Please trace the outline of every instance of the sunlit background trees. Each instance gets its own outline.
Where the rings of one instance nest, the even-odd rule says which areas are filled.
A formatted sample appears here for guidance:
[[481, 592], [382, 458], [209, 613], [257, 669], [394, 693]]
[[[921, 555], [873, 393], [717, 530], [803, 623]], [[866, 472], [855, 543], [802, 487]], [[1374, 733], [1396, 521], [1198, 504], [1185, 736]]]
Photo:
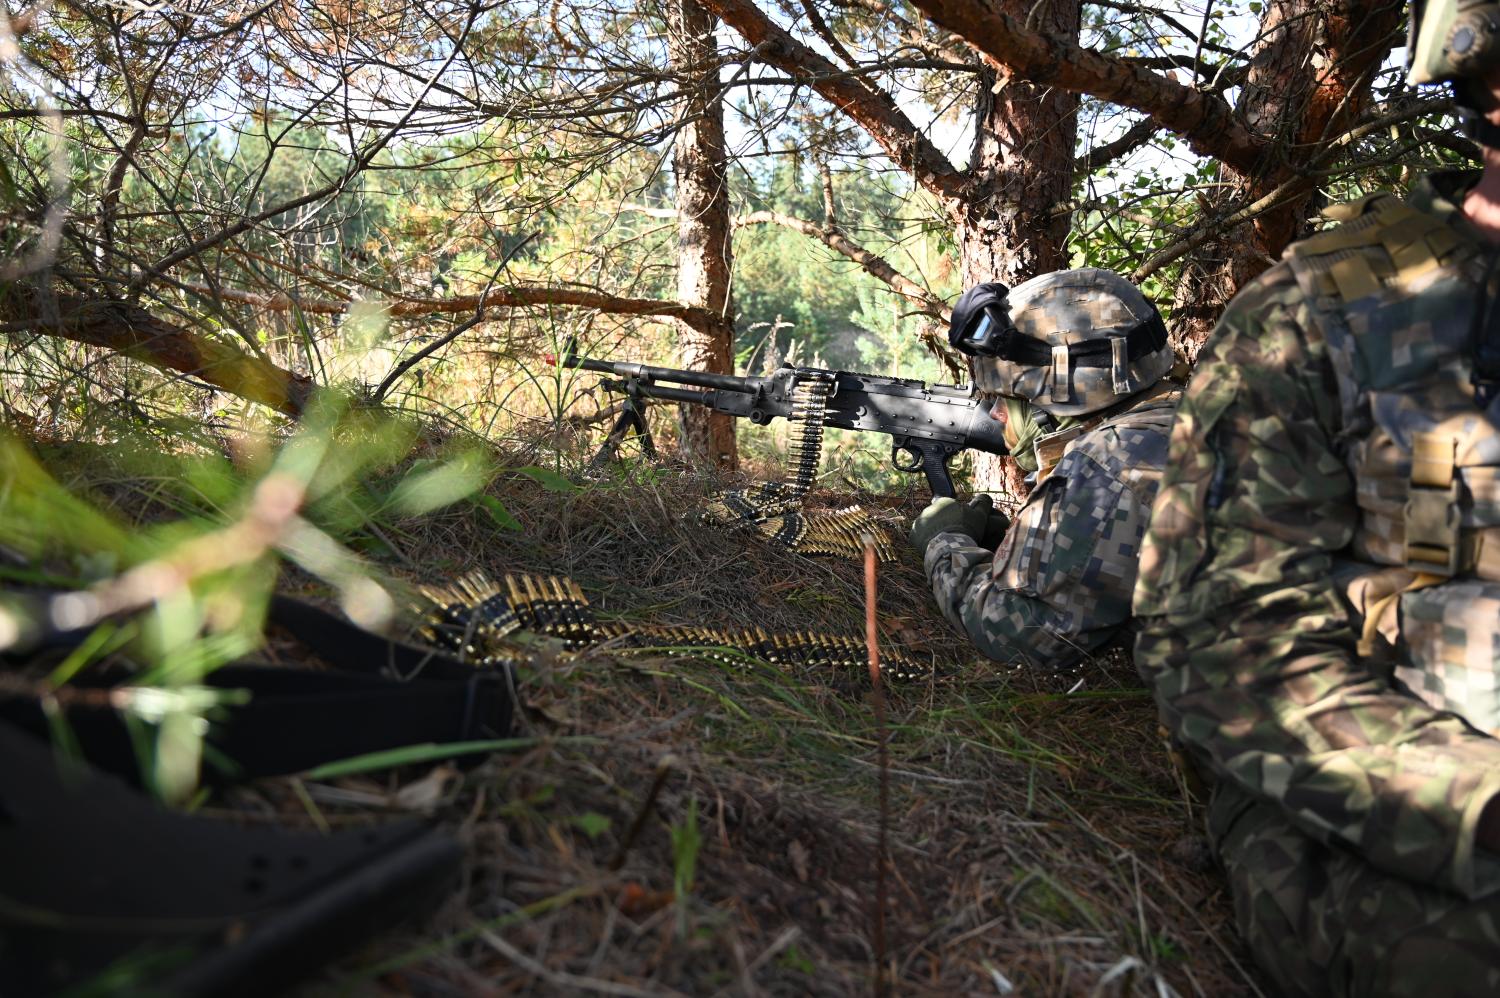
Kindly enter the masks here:
[[[0, 28], [0, 189], [4, 371], [0, 399], [9, 420], [50, 433], [88, 426], [96, 409], [139, 420], [184, 412], [212, 428], [298, 411], [316, 385], [343, 385], [491, 436], [532, 433], [541, 422], [583, 433], [607, 402], [548, 372], [541, 358], [575, 336], [588, 352], [745, 373], [790, 359], [949, 380], [962, 375], [941, 344], [947, 302], [974, 281], [1016, 281], [1067, 265], [1103, 265], [1134, 276], [1163, 308], [1187, 359], [1233, 292], [1275, 258], [1328, 201], [1395, 182], [1435, 158], [1462, 164], [1473, 150], [1448, 128], [1444, 100], [1400, 86], [1401, 5], [1302, 0], [1141, 4], [1016, 0], [520, 0], [516, 2], [189, 2], [171, 5], [53, 2], [11, 10]], [[681, 425], [685, 455], [735, 465], [735, 428], [694, 413]], [[462, 325], [463, 331], [383, 386], [399, 363]]]

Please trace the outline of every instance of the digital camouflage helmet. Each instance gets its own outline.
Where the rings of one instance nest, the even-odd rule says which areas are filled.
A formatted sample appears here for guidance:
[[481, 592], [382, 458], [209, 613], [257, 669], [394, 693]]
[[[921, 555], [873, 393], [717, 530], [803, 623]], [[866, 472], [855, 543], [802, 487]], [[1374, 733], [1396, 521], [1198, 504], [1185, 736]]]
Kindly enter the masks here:
[[1101, 411], [1156, 384], [1175, 362], [1160, 313], [1129, 280], [1108, 270], [1088, 268], [1045, 274], [1010, 289], [999, 283], [985, 283], [968, 290], [954, 305], [949, 342], [969, 356], [974, 383], [981, 392], [1022, 399], [1055, 417], [1079, 416]]
[[1412, 84], [1449, 82], [1452, 86], [1455, 102], [1466, 132], [1484, 145], [1500, 149], [1500, 128], [1485, 119], [1484, 113], [1494, 108], [1494, 100], [1483, 80], [1500, 66], [1500, 4], [1475, 0], [1416, 0], [1411, 4], [1407, 50], [1407, 80]]

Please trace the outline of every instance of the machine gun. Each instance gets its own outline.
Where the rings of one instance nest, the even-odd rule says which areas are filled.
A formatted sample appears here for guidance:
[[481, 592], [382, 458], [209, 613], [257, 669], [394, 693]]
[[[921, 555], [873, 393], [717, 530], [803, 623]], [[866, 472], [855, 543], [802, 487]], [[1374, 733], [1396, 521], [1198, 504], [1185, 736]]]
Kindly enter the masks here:
[[892, 437], [891, 463], [900, 471], [924, 473], [933, 496], [955, 496], [948, 463], [954, 455], [968, 448], [1001, 455], [1007, 453], [1003, 424], [991, 418], [987, 406], [971, 388], [851, 372], [784, 365], [768, 376], [742, 377], [585, 358], [576, 354], [576, 342], [570, 342], [565, 356], [548, 360], [560, 366], [602, 373], [621, 380], [604, 380], [605, 389], [625, 395], [621, 411], [593, 464], [607, 461], [630, 432], [639, 435], [644, 453], [655, 454], [644, 407], [647, 399], [701, 405], [763, 426], [778, 417], [858, 431], [882, 433]]

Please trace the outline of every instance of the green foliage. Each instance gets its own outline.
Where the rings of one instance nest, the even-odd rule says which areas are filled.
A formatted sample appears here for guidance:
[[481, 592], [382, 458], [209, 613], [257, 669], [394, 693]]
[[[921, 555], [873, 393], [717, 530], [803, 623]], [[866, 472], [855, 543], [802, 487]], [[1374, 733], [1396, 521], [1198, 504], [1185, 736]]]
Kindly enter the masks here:
[[543, 488], [550, 492], [565, 493], [576, 491], [578, 486], [553, 470], [535, 466], [512, 469], [514, 473], [522, 475], [534, 481]]
[[777, 958], [778, 965], [786, 969], [810, 976], [816, 973], [816, 967], [810, 959], [794, 944], [790, 944]]
[[[541, 742], [534, 738], [513, 738], [447, 743], [426, 743], [375, 752], [319, 765], [305, 774], [308, 780], [328, 780], [340, 777], [448, 759], [460, 754], [521, 751], [536, 747]], [[591, 739], [563, 739], [575, 743], [590, 743]]]
[[[493, 461], [473, 447], [451, 446], [434, 458], [409, 461], [418, 434], [411, 420], [359, 406], [330, 393], [316, 399], [297, 431], [284, 440], [245, 437], [234, 460], [213, 452], [164, 453], [122, 427], [123, 438], [138, 445], [119, 448], [119, 474], [160, 483], [156, 496], [176, 515], [150, 524], [121, 524], [86, 494], [63, 485], [32, 450], [0, 431], [0, 544], [35, 565], [58, 566], [51, 576], [77, 575], [89, 588], [54, 599], [49, 609], [54, 625], [95, 631], [50, 677], [57, 684], [125, 644], [143, 669], [119, 696], [147, 782], [168, 800], [185, 800], [197, 784], [205, 722], [240, 695], [203, 686], [207, 673], [258, 648], [267, 607], [282, 559], [295, 564], [333, 589], [350, 618], [377, 628], [396, 610], [398, 589], [352, 548], [382, 535], [393, 519], [426, 513], [478, 492], [494, 475]], [[0, 646], [15, 643], [38, 629], [22, 605], [0, 603]]]
[[1169, 963], [1182, 961], [1185, 955], [1180, 944], [1164, 931], [1148, 934], [1147, 942], [1151, 956], [1158, 963]]
[[702, 846], [702, 837], [698, 822], [698, 806], [696, 797], [691, 799], [681, 822], [673, 824], [670, 831], [673, 861], [674, 892], [680, 904], [684, 903], [693, 890], [699, 853]]
[[612, 822], [610, 818], [595, 811], [590, 811], [571, 817], [570, 822], [587, 836], [591, 840], [597, 839], [611, 828]]
[[[850, 260], [803, 233], [776, 223], [737, 227], [734, 243], [737, 355], [742, 366], [757, 372], [794, 353], [806, 362], [815, 357], [834, 367], [851, 367], [865, 361], [872, 333], [888, 332], [892, 319], [881, 310], [909, 308], [893, 297], [888, 287]], [[850, 238], [873, 253], [902, 259], [906, 263], [930, 263], [944, 252], [922, 224], [901, 218], [904, 212], [923, 207], [908, 185], [892, 186], [887, 179], [864, 170], [843, 170], [831, 173], [838, 225]], [[767, 211], [816, 225], [826, 221], [820, 176], [794, 161], [784, 160], [761, 172], [739, 171], [744, 212]], [[917, 322], [908, 319], [904, 333], [911, 336]], [[916, 358], [922, 351], [916, 346], [907, 353]]]
[[522, 529], [522, 525], [500, 500], [493, 496], [485, 494], [481, 494], [473, 497], [472, 501], [478, 508], [482, 509], [495, 524], [502, 529], [510, 531], [518, 531]]

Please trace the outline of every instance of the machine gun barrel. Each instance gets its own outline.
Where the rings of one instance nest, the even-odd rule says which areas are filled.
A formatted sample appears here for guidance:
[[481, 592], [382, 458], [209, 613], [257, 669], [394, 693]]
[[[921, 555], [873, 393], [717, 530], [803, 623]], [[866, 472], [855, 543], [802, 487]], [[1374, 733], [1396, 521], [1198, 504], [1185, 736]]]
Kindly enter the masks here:
[[[715, 390], [697, 390], [689, 388], [676, 388], [666, 385], [653, 384], [648, 386], [641, 386], [638, 393], [643, 397], [663, 401], [701, 405], [714, 407], [712, 399]], [[625, 383], [605, 380], [602, 384], [607, 390], [623, 394], [630, 391]]]
[[605, 382], [606, 389], [625, 395], [624, 407], [596, 461], [603, 460], [630, 431], [639, 434], [648, 453], [652, 449], [643, 400], [652, 399], [699, 405], [759, 424], [793, 416], [793, 395], [797, 385], [812, 378], [830, 384], [820, 417], [826, 425], [857, 431], [881, 433], [892, 438], [892, 465], [903, 471], [924, 473], [935, 496], [954, 496], [954, 488], [946, 463], [965, 449], [1005, 454], [1004, 425], [990, 417], [988, 405], [970, 388], [876, 375], [784, 366], [767, 377], [741, 377], [579, 357], [572, 343], [564, 357], [551, 361], [563, 366], [610, 375], [623, 380]]
[[757, 377], [738, 377], [707, 372], [674, 369], [634, 363], [606, 361], [580, 357], [571, 351], [558, 361], [559, 365], [635, 380], [644, 385], [665, 382], [710, 389], [739, 392], [755, 392], [767, 379]]

